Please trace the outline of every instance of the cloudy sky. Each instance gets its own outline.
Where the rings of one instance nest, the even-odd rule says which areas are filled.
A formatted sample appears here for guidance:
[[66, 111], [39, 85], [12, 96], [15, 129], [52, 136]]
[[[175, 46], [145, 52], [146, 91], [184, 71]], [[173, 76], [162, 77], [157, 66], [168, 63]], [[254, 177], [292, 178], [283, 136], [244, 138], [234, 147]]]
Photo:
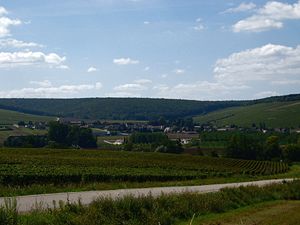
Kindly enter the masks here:
[[239, 99], [252, 99], [300, 92], [300, 1], [295, 0], [285, 1], [271, 1], [255, 0], [251, 1], [227, 0], [202, 1], [198, 0], [115, 0], [0, 0], [0, 97], [64, 97], [145, 97], [208, 100]]

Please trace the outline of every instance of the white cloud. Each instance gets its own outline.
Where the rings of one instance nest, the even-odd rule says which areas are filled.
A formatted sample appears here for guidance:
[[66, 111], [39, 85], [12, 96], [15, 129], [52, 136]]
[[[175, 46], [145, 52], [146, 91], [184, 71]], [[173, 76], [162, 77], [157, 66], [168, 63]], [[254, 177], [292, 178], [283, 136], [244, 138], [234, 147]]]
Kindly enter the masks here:
[[97, 68], [92, 66], [93, 67], [89, 67], [87, 70], [88, 73], [90, 73], [98, 71], [98, 69]]
[[26, 51], [24, 52], [0, 52], [0, 68], [8, 68], [26, 66], [37, 65], [35, 66], [43, 65], [47, 65], [51, 67], [55, 66], [53, 67], [61, 68], [61, 67], [63, 63], [66, 59], [65, 57], [61, 57], [58, 55], [54, 53], [46, 54], [42, 52], [36, 52]]
[[101, 82], [97, 82], [95, 85], [95, 89], [98, 89], [96, 90], [102, 89], [103, 86]]
[[147, 79], [138, 79], [140, 80], [136, 80], [132, 83], [125, 84], [119, 85], [113, 88], [114, 92], [115, 93], [109, 93], [108, 96], [115, 97], [138, 97], [142, 96], [142, 92], [149, 90], [150, 86], [152, 83], [152, 81]]
[[8, 39], [0, 39], [0, 48], [21, 48], [38, 47], [43, 47], [45, 46], [32, 42], [26, 42], [14, 39], [10, 39], [12, 38]]
[[41, 87], [51, 87], [52, 85], [52, 84], [49, 80], [45, 80], [43, 81], [30, 81], [30, 84], [37, 85]]
[[259, 32], [268, 30], [273, 29], [278, 29], [283, 27], [283, 21], [287, 20], [296, 19], [300, 19], [300, 0], [296, 3], [292, 4], [285, 3], [274, 1], [269, 1], [252, 16], [240, 21], [233, 25], [233, 31], [236, 32], [248, 31], [249, 32]]
[[196, 31], [200, 31], [204, 29], [205, 29], [205, 27], [202, 23], [202, 19], [201, 18], [197, 18], [196, 21], [197, 24], [192, 28]]
[[219, 83], [215, 82], [201, 81], [196, 82], [184, 84], [178, 84], [172, 87], [165, 85], [158, 85], [153, 88], [159, 92], [156, 93], [157, 97], [183, 99], [207, 100], [209, 99], [212, 100], [212, 99], [217, 100], [223, 99], [227, 99], [231, 97], [233, 93], [244, 90], [249, 88], [246, 86], [229, 86]]
[[65, 65], [60, 65], [56, 67], [56, 68], [64, 70], [66, 70], [70, 69], [69, 66]]
[[205, 28], [204, 25], [200, 24], [197, 25], [192, 28], [196, 31], [200, 31], [204, 29]]
[[150, 84], [153, 82], [151, 80], [147, 79], [138, 79], [140, 80], [135, 80], [134, 83], [139, 84]]
[[109, 97], [141, 97], [141, 94], [137, 93], [127, 92], [111, 92], [113, 93], [108, 93], [104, 96]]
[[300, 79], [298, 80], [291, 80], [293, 79], [289, 80], [285, 79], [286, 80], [282, 80], [272, 81], [271, 84], [276, 85], [282, 85], [280, 86], [287, 85], [300, 85]]
[[0, 91], [0, 97], [3, 98], [52, 98], [69, 97], [75, 94], [77, 94], [86, 91], [94, 90], [98, 90], [102, 88], [102, 84], [98, 81], [95, 85], [93, 84], [88, 84], [70, 85], [52, 86], [51, 82], [43, 81], [40, 82], [36, 81], [32, 81], [31, 84], [35, 84], [41, 86], [36, 88], [29, 87], [31, 88], [26, 88], [8, 91]]
[[145, 21], [143, 22], [145, 25], [149, 25], [151, 23], [149, 21]]
[[144, 68], [144, 71], [149, 71], [150, 70], [150, 66], [149, 68], [148, 66]]
[[3, 7], [1, 5], [0, 8], [0, 16], [2, 16], [8, 14], [7, 10]]
[[185, 72], [185, 70], [183, 69], [175, 69], [173, 72], [177, 74], [184, 74]]
[[235, 53], [226, 58], [220, 59], [215, 63], [214, 74], [215, 78], [218, 82], [230, 84], [244, 84], [253, 81], [274, 81], [299, 79], [300, 69], [300, 45], [295, 48], [279, 45], [268, 44], [264, 46]]
[[119, 59], [114, 59], [113, 62], [114, 64], [121, 65], [128, 65], [135, 64], [139, 64], [139, 61], [138, 60], [134, 60], [130, 58], [117, 58]]
[[230, 8], [223, 12], [226, 13], [232, 13], [243, 12], [252, 10], [256, 8], [256, 4], [255, 4], [252, 2], [246, 3], [245, 2], [241, 3], [239, 6], [232, 8]]
[[276, 96], [280, 95], [278, 92], [274, 91], [265, 91], [257, 93], [254, 95], [255, 100], [256, 99], [259, 99], [267, 97]]
[[16, 19], [11, 19], [6, 16], [4, 16], [8, 14], [7, 10], [3, 7], [0, 7], [0, 38], [7, 37], [5, 36], [10, 36], [10, 32], [9, 28], [12, 26], [16, 26], [21, 24], [22, 22], [20, 20]]
[[114, 87], [114, 90], [120, 92], [130, 92], [143, 91], [148, 89], [145, 85], [141, 84], [133, 83], [128, 83], [130, 84], [125, 84]]

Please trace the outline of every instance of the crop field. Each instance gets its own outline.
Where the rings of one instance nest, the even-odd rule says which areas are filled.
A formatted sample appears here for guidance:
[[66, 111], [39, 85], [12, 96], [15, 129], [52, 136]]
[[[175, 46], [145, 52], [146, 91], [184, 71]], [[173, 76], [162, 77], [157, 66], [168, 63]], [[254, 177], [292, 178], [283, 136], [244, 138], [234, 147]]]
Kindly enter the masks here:
[[246, 106], [234, 107], [216, 111], [200, 116], [194, 118], [196, 122], [203, 123], [207, 123], [209, 122], [215, 124], [220, 127], [233, 124], [240, 126], [247, 127], [251, 127], [254, 122], [258, 126], [260, 122], [264, 122], [268, 128], [293, 127], [300, 127], [300, 101], [294, 101], [292, 102], [285, 102], [263, 103]]
[[289, 168], [287, 164], [274, 162], [265, 162], [205, 157], [185, 155], [174, 155], [154, 153], [140, 153], [108, 151], [84, 150], [58, 150], [36, 149], [0, 149], [0, 177], [1, 185], [26, 185], [52, 183], [56, 184], [73, 183], [104, 182], [126, 182], [175, 181], [221, 177], [228, 177], [244, 175], [254, 176], [257, 175], [268, 175], [286, 172]]
[[0, 125], [10, 125], [20, 122], [18, 121], [23, 121], [28, 123], [29, 121], [36, 122], [46, 122], [55, 120], [55, 118], [54, 117], [40, 116], [22, 113], [14, 111], [0, 109]]

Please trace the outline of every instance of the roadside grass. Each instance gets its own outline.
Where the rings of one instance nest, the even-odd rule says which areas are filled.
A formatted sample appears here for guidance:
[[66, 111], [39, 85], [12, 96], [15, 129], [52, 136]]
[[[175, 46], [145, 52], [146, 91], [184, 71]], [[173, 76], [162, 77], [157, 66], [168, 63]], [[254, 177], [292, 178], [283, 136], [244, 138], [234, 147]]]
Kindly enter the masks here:
[[[289, 183], [275, 184], [262, 187], [252, 186], [230, 189], [226, 188], [221, 190], [220, 192], [203, 194], [195, 193], [185, 193], [165, 195], [155, 198], [151, 196], [144, 196], [136, 198], [129, 196], [114, 200], [107, 198], [99, 198], [88, 206], [83, 206], [80, 201], [76, 204], [68, 204], [56, 203], [56, 209], [42, 210], [38, 208], [27, 214], [21, 215], [16, 212], [14, 204], [10, 207], [4, 207], [0, 209], [0, 224], [15, 225], [84, 225], [88, 224], [93, 225], [159, 225], [187, 224], [197, 225], [198, 219], [202, 218], [209, 219], [214, 219], [226, 212], [233, 213], [238, 209], [237, 213], [242, 213], [246, 211], [256, 207], [268, 208], [268, 203], [270, 204], [275, 201], [284, 200], [288, 203], [295, 204], [288, 200], [300, 200], [300, 181], [296, 181]], [[297, 212], [300, 206], [299, 201], [295, 201], [296, 206], [290, 206], [290, 216]], [[282, 207], [278, 207], [272, 211], [269, 215], [279, 212]], [[191, 218], [195, 219], [191, 224]], [[266, 203], [260, 206], [261, 203]]]
[[286, 201], [281, 200], [275, 201], [266, 202], [244, 207], [227, 212], [219, 214], [210, 214], [196, 218], [193, 218], [189, 220], [179, 222], [175, 225], [284, 225], [294, 225], [299, 224], [300, 218], [300, 201]]

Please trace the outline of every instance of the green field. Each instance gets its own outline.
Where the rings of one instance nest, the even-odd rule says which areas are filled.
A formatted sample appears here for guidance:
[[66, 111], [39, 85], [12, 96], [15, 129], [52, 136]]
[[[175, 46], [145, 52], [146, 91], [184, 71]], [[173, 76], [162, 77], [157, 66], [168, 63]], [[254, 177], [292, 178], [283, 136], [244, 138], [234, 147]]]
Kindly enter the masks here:
[[10, 127], [10, 130], [0, 130], [0, 146], [2, 146], [5, 140], [10, 136], [19, 136], [36, 135], [43, 135], [47, 134], [47, 131], [45, 130], [35, 130], [27, 128], [22, 127], [18, 128], [14, 127]]
[[[294, 225], [299, 224], [300, 218], [300, 201], [270, 201], [272, 202], [267, 202], [234, 210], [226, 213], [216, 214], [212, 214], [202, 217], [194, 219], [192, 225], [284, 225]], [[178, 225], [186, 225], [190, 224], [190, 219], [189, 221], [180, 222]]]
[[23, 121], [27, 123], [30, 121], [35, 122], [46, 122], [55, 120], [55, 118], [54, 117], [40, 116], [22, 113], [14, 111], [0, 109], [0, 125], [10, 125], [18, 123], [19, 121]]
[[[23, 190], [14, 190], [14, 186], [17, 189], [28, 189], [30, 193], [35, 192], [39, 193], [60, 191], [74, 189], [76, 190], [120, 188], [120, 184], [124, 183], [130, 186], [164, 186], [166, 185], [216, 183], [231, 182], [243, 180], [254, 180], [260, 178], [271, 177], [286, 173], [289, 169], [288, 165], [284, 163], [253, 161], [219, 158], [204, 157], [187, 155], [180, 155], [156, 153], [105, 151], [93, 150], [60, 150], [38, 149], [8, 149], [2, 148], [0, 152], [0, 195], [10, 195], [13, 193], [21, 194]], [[49, 189], [48, 186], [55, 187]], [[90, 185], [97, 183], [96, 186]]]
[[217, 111], [200, 116], [194, 118], [196, 122], [201, 123], [210, 123], [215, 124], [220, 127], [233, 124], [244, 127], [251, 127], [254, 122], [258, 127], [260, 123], [265, 123], [267, 128], [281, 128], [292, 127], [296, 128], [300, 127], [300, 101], [293, 101], [291, 102], [285, 102], [263, 103], [247, 106], [227, 108], [227, 109]]

